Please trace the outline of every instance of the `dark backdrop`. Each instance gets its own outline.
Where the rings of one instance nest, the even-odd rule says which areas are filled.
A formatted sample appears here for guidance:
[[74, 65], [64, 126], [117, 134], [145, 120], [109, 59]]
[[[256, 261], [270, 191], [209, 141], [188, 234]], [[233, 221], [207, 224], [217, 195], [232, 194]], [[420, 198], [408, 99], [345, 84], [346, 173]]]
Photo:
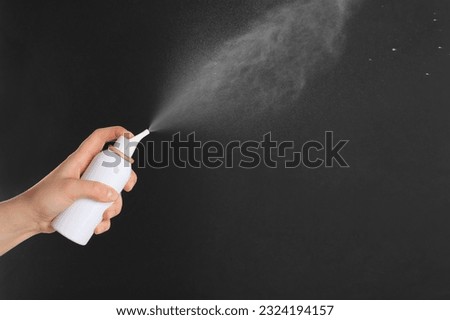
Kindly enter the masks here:
[[[36, 236], [0, 258], [0, 298], [205, 299], [236, 299], [443, 298], [450, 299], [449, 133], [450, 97], [449, 83], [450, 39], [449, 27], [450, 11], [448, 1], [407, 1], [367, 0], [350, 20], [346, 50], [336, 66], [309, 84], [301, 99], [302, 113], [279, 114], [270, 125], [274, 138], [303, 142], [309, 139], [321, 139], [325, 130], [334, 130], [337, 139], [351, 139], [343, 154], [352, 167], [348, 169], [289, 170], [281, 169], [139, 169], [139, 183], [132, 193], [124, 195], [124, 209], [107, 234], [93, 238], [87, 247], [75, 245], [57, 234]], [[119, 124], [137, 133], [147, 127], [170, 80], [192, 53], [200, 57], [212, 47], [232, 35], [262, 9], [257, 1], [51, 1], [14, 1], [0, 1], [0, 197], [4, 199], [14, 196], [35, 183], [65, 158], [94, 128]]]

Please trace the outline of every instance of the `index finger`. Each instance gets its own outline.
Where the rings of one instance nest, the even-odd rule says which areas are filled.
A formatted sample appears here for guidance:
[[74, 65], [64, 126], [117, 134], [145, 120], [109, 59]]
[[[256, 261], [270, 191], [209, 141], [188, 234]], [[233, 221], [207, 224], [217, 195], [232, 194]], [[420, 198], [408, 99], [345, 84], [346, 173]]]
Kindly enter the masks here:
[[80, 166], [83, 171], [86, 168], [94, 157], [100, 152], [105, 144], [110, 141], [115, 140], [124, 134], [128, 133], [133, 136], [129, 131], [124, 128], [120, 126], [115, 126], [111, 127], [101, 128], [96, 130], [86, 139], [83, 142], [79, 147], [73, 154], [73, 158]]

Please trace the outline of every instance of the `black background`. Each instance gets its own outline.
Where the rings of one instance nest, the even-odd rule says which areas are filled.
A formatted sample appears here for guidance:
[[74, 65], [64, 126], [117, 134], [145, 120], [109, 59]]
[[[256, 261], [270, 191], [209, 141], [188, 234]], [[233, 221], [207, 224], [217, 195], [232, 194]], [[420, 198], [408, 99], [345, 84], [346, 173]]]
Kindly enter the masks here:
[[[337, 139], [351, 140], [343, 153], [351, 169], [217, 169], [139, 169], [139, 182], [132, 193], [124, 195], [124, 209], [107, 234], [95, 237], [86, 247], [76, 245], [56, 234], [34, 237], [0, 258], [0, 298], [197, 299], [333, 299], [450, 298], [449, 136], [450, 104], [449, 76], [450, 46], [450, 8], [447, 0], [387, 1], [367, 0], [349, 22], [345, 52], [336, 65], [309, 84], [298, 104], [301, 111], [280, 112], [264, 123], [249, 123], [253, 134], [271, 130], [274, 138], [296, 140], [323, 139], [324, 130], [334, 130]], [[146, 128], [172, 78], [192, 56], [202, 57], [212, 47], [235, 34], [270, 3], [254, 1], [18, 1], [0, 1], [0, 197], [5, 200], [30, 187], [61, 162], [94, 128], [119, 124], [136, 133]], [[170, 132], [154, 134], [157, 139], [169, 138]]]

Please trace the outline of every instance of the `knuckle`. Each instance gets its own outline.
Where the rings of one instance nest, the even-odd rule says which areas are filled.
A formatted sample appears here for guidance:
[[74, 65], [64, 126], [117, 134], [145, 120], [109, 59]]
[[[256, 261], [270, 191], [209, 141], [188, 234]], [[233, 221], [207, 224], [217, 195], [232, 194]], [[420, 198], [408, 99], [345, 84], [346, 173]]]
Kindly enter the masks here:
[[113, 218], [115, 215], [115, 210], [112, 208], [108, 209], [107, 209], [104, 214], [104, 218], [107, 220]]
[[120, 213], [121, 211], [123, 206], [122, 202], [119, 202], [116, 207], [115, 209], [115, 213], [116, 215]]
[[99, 128], [99, 129], [94, 130], [90, 136], [89, 135], [88, 141], [92, 142], [96, 142], [101, 139], [102, 133], [104, 129], [103, 128]]
[[92, 133], [92, 136], [98, 136], [103, 130], [103, 128], [99, 128], [95, 129]]
[[115, 126], [111, 128], [114, 130], [125, 131], [127, 131], [124, 127], [120, 126]]

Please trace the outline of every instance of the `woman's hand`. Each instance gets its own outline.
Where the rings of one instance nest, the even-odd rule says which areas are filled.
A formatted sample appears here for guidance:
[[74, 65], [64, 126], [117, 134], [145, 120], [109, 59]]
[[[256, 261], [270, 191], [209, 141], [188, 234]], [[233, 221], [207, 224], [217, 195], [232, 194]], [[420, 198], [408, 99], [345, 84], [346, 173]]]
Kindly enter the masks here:
[[[33, 187], [13, 199], [0, 203], [0, 255], [4, 253], [26, 239], [38, 233], [50, 233], [54, 231], [51, 225], [52, 220], [75, 201], [82, 198], [87, 198], [97, 201], [114, 203], [103, 213], [103, 221], [95, 228], [95, 233], [99, 234], [109, 230], [111, 223], [111, 219], [119, 214], [122, 208], [122, 197], [112, 188], [102, 183], [79, 179], [97, 153], [101, 151], [105, 143], [116, 139], [128, 131], [122, 127], [116, 126], [96, 130], [81, 144], [79, 148], [54, 170]], [[131, 191], [138, 179], [134, 171], [124, 188], [125, 191]]]

